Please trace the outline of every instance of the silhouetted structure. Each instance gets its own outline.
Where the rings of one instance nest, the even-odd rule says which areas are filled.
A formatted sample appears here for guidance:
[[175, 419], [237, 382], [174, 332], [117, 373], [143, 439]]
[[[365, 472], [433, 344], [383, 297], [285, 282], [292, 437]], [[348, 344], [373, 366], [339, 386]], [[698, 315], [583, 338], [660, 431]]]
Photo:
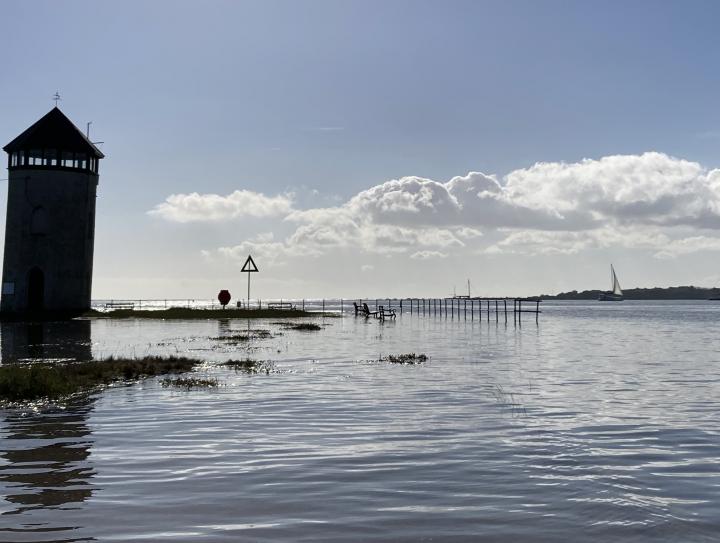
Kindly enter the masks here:
[[8, 154], [9, 183], [1, 299], [0, 309], [4, 315], [23, 313], [73, 313], [89, 309], [91, 296], [96, 194], [99, 160], [104, 156], [88, 138], [56, 107], [3, 148]]

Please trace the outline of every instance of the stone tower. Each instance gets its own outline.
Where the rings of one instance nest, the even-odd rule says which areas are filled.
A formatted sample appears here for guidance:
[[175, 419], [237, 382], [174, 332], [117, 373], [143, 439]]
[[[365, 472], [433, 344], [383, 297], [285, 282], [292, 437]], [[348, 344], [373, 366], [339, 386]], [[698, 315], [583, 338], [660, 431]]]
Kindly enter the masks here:
[[0, 310], [3, 314], [52, 312], [63, 313], [82, 312], [90, 307], [93, 260], [96, 195], [99, 161], [105, 155], [56, 107], [3, 148], [8, 154], [8, 195], [1, 299]]

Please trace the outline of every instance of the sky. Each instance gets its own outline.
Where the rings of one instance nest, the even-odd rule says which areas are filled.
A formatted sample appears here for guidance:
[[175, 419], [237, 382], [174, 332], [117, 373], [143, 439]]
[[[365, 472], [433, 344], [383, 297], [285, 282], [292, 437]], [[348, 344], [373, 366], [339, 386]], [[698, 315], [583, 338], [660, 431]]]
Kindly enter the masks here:
[[[441, 296], [464, 290], [469, 278], [474, 296], [515, 296], [610, 287], [609, 266], [613, 263], [623, 287], [720, 286], [720, 69], [720, 3], [712, 1], [373, 1], [204, 1], [166, 0], [118, 2], [7, 0], [0, 5], [5, 52], [0, 87], [0, 142], [4, 145], [53, 107], [52, 94], [61, 93], [60, 107], [82, 130], [92, 120], [91, 137], [104, 152], [98, 189], [93, 298], [214, 298], [221, 288], [243, 297], [247, 278], [239, 270], [250, 253], [261, 270], [253, 278], [253, 298]], [[1, 206], [5, 208], [7, 181], [1, 181]]]

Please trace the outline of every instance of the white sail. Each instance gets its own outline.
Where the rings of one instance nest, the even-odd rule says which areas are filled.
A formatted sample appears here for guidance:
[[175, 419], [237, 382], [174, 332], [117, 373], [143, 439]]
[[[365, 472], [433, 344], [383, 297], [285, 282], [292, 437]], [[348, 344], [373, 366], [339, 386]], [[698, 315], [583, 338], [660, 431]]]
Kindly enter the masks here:
[[624, 295], [623, 294], [622, 290], [614, 269], [612, 265], [611, 266], [611, 272], [612, 290], [613, 294], [620, 296]]

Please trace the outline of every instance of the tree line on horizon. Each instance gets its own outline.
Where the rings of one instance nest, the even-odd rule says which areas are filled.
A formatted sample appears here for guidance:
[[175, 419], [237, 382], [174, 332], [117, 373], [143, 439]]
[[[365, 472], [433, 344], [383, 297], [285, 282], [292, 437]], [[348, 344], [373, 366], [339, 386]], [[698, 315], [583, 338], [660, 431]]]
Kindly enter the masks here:
[[[708, 288], [691, 286], [662, 287], [623, 289], [623, 295], [626, 300], [690, 300], [716, 298], [720, 298], [720, 288]], [[542, 295], [541, 299], [574, 300], [582, 300], [597, 299], [600, 294], [607, 291], [601, 290], [588, 290], [580, 291], [574, 290], [572, 291], [564, 292], [554, 295]]]

